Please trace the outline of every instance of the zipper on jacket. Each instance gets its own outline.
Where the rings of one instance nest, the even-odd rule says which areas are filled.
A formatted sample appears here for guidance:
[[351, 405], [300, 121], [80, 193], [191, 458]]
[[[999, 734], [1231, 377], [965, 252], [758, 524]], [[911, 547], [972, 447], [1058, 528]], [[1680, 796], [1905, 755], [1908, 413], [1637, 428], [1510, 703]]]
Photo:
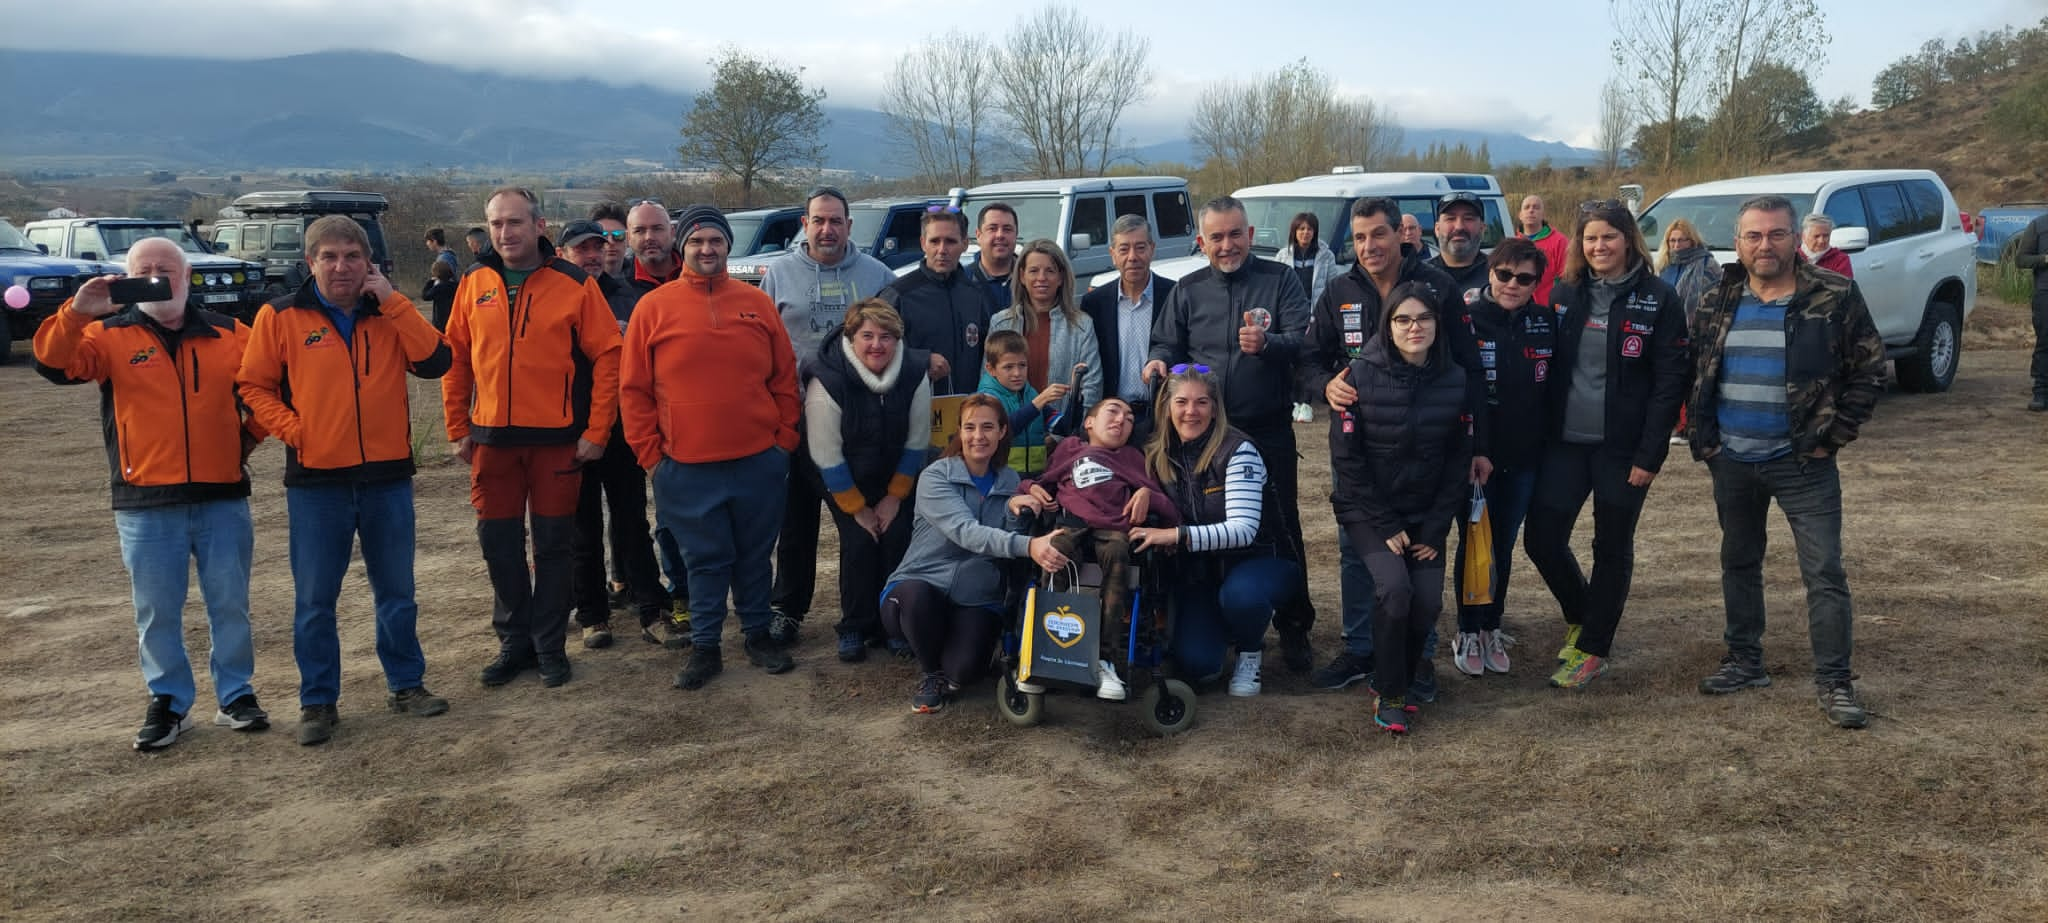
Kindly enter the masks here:
[[[185, 446], [185, 480], [188, 484], [194, 480], [189, 404], [184, 386], [185, 382], [185, 371], [173, 356], [173, 366], [180, 380], [181, 419]], [[197, 350], [188, 348], [181, 341], [181, 349], [189, 355], [192, 366], [192, 389], [196, 393], [198, 386]]]
[[363, 342], [363, 366], [368, 365], [368, 340], [359, 321], [352, 330], [350, 366], [352, 375], [352, 396], [354, 401], [355, 427], [358, 439], [359, 463], [367, 464], [367, 453], [362, 420], [361, 385], [366, 368], [359, 368], [353, 356], [354, 341], [360, 338]]
[[[508, 299], [507, 329], [508, 335], [508, 343], [504, 379], [504, 425], [510, 427], [512, 420], [512, 401], [514, 370], [516, 362], [516, 346], [519, 336], [518, 299]], [[522, 283], [520, 295], [528, 295], [527, 286]]]

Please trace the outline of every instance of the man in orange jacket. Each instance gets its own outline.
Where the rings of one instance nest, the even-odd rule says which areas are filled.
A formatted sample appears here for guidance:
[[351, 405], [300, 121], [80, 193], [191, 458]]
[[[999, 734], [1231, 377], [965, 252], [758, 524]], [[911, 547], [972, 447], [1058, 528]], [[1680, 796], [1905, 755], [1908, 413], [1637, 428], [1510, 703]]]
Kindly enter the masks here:
[[625, 434], [640, 464], [652, 472], [657, 521], [682, 544], [691, 611], [692, 655], [674, 685], [693, 690], [722, 670], [721, 637], [729, 591], [742, 625], [746, 657], [772, 674], [789, 671], [794, 662], [770, 637], [773, 548], [782, 522], [790, 457], [798, 443], [796, 357], [774, 302], [757, 288], [730, 278], [725, 270], [732, 232], [718, 209], [700, 205], [688, 209], [678, 222], [683, 258], [682, 276], [644, 296], [629, 321], [621, 377], [621, 406]]
[[410, 407], [406, 375], [438, 379], [450, 365], [450, 350], [435, 327], [378, 272], [366, 232], [349, 216], [331, 215], [313, 221], [304, 233], [304, 252], [312, 279], [259, 310], [238, 377], [241, 396], [258, 422], [286, 443], [285, 482], [289, 518], [289, 552], [295, 586], [294, 653], [301, 676], [299, 744], [315, 746], [332, 738], [342, 667], [335, 608], [357, 534], [375, 605], [375, 647], [384, 672], [390, 710], [422, 716], [442, 715], [449, 703], [425, 689], [425, 659], [417, 635], [414, 569], [415, 525]]
[[[601, 457], [617, 410], [620, 338], [617, 324], [595, 280], [555, 252], [544, 236], [538, 195], [522, 187], [500, 187], [489, 196], [485, 214], [493, 248], [459, 286], [446, 333], [453, 359], [442, 384], [446, 429], [456, 455], [472, 466], [472, 504], [477, 509], [479, 541], [495, 595], [493, 621], [500, 643], [499, 655], [479, 674], [485, 686], [504, 685], [525, 669], [537, 667], [547, 687], [567, 683], [571, 670], [564, 646], [572, 597], [574, 520], [584, 464]], [[533, 530], [533, 561], [529, 572], [524, 523], [530, 511]]]
[[211, 677], [220, 708], [214, 723], [241, 731], [264, 731], [269, 723], [250, 686], [254, 665], [248, 598], [253, 532], [248, 503], [250, 485], [243, 462], [264, 431], [244, 416], [236, 400], [233, 373], [241, 361], [249, 329], [231, 318], [187, 306], [191, 270], [181, 249], [166, 238], [145, 238], [131, 247], [125, 260], [130, 277], [160, 277], [169, 281], [170, 299], [119, 307], [110, 298], [111, 275], [94, 278], [40, 325], [33, 342], [38, 373], [57, 384], [99, 383], [113, 507], [124, 563], [130, 575], [141, 668], [151, 696], [144, 724], [133, 741], [137, 751], [170, 747], [186, 729], [196, 690], [181, 623], [194, 558], [209, 620]]

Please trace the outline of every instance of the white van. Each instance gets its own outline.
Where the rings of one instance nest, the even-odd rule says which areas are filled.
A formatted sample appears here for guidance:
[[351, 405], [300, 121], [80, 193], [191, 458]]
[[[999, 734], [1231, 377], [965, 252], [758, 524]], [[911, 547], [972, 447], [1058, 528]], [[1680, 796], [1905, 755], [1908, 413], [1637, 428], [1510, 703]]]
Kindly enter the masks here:
[[[1115, 220], [1129, 214], [1146, 218], [1154, 229], [1160, 253], [1182, 254], [1192, 252], [1195, 229], [1185, 179], [1158, 175], [1102, 178], [1033, 180], [998, 183], [951, 191], [951, 202], [965, 215], [971, 234], [981, 210], [996, 201], [1009, 205], [1017, 213], [1019, 246], [1039, 238], [1051, 239], [1066, 252], [1078, 280], [1112, 269], [1109, 235]], [[920, 264], [914, 261], [898, 271], [899, 276]]]

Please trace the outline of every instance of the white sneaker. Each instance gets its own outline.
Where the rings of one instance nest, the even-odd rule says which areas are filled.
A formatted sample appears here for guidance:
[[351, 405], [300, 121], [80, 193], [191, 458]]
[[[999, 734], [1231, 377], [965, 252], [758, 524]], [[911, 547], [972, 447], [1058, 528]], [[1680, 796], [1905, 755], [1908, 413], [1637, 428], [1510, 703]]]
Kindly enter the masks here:
[[1096, 677], [1098, 684], [1096, 695], [1099, 699], [1111, 701], [1124, 701], [1127, 696], [1127, 688], [1118, 676], [1113, 666], [1107, 660], [1099, 660], [1096, 667]]
[[1505, 649], [1504, 634], [1499, 629], [1480, 633], [1484, 636], [1483, 660], [1485, 669], [1490, 672], [1507, 674], [1510, 669], [1510, 661]]
[[1485, 671], [1480, 634], [1461, 632], [1457, 634], [1453, 654], [1453, 664], [1458, 671], [1469, 676], [1481, 676]]
[[1689, 442], [1688, 437], [1679, 434], [1675, 434], [1669, 437], [1669, 444], [1672, 446], [1688, 446]]
[[1015, 679], [1014, 684], [1017, 691], [1028, 694], [1042, 694], [1046, 691], [1044, 686], [1038, 683], [1020, 679]]
[[1295, 403], [1292, 409], [1292, 418], [1295, 422], [1302, 423], [1309, 423], [1313, 421], [1313, 411], [1310, 405], [1306, 403]]
[[1228, 685], [1228, 695], [1235, 697], [1250, 697], [1259, 695], [1262, 689], [1260, 674], [1262, 658], [1262, 652], [1255, 651], [1240, 653], [1237, 659], [1234, 673]]

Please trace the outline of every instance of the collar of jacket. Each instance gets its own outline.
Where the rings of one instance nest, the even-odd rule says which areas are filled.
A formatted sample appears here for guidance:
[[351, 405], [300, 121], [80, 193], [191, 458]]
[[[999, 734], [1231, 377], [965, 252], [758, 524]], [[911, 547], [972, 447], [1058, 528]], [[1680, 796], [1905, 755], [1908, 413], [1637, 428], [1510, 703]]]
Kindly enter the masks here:
[[944, 285], [951, 286], [961, 276], [962, 270], [958, 268], [948, 273], [940, 273], [932, 269], [927, 262], [921, 260], [919, 264], [919, 272], [931, 281]]
[[103, 319], [103, 326], [110, 328], [141, 326], [169, 335], [181, 336], [192, 335], [216, 337], [221, 335], [215, 323], [203, 316], [201, 309], [188, 307], [183, 316], [181, 326], [176, 329], [165, 327], [135, 305], [131, 305]]
[[[557, 250], [545, 236], [537, 237], [536, 245], [540, 258], [539, 263], [528, 272], [538, 271], [547, 267], [556, 258]], [[479, 263], [492, 269], [502, 275], [507, 270], [502, 256], [494, 247], [488, 254], [479, 257]]]
[[[309, 277], [294, 294], [290, 307], [296, 309], [307, 309], [324, 313], [326, 307], [321, 300], [322, 296], [317, 289], [316, 280]], [[381, 315], [380, 304], [375, 294], [365, 290], [360, 296], [352, 315], [357, 318]]]
[[840, 335], [839, 340], [842, 353], [849, 366], [859, 377], [864, 387], [874, 394], [884, 394], [894, 387], [899, 377], [904, 360], [905, 348], [899, 343], [884, 371], [878, 374], [869, 369], [855, 352], [852, 341]]
[[729, 278], [725, 265], [721, 263], [720, 267], [714, 274], [708, 275], [701, 274], [686, 263], [682, 263], [677, 279], [693, 287], [700, 287], [708, 292], [716, 289], [718, 285]]
[[[1794, 260], [1795, 288], [1790, 302], [1801, 304], [1809, 302], [1814, 295], [1830, 288], [1830, 281], [1823, 277], [1822, 271], [1810, 263]], [[1739, 262], [1724, 266], [1720, 293], [1727, 309], [1732, 310], [1747, 290], [1747, 267]]]

